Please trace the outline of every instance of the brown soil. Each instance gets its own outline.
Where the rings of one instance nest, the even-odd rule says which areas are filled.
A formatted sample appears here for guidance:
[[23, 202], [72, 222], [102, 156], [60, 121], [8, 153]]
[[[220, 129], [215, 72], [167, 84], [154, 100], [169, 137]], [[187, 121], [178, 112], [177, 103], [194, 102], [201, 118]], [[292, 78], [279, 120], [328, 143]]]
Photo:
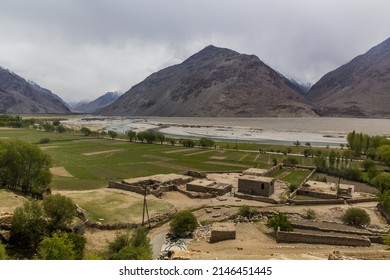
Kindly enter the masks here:
[[64, 167], [52, 167], [51, 169], [50, 167], [50, 171], [54, 176], [65, 177], [73, 177], [73, 175], [68, 172]]
[[81, 155], [89, 156], [103, 154], [115, 152], [122, 151], [122, 149], [114, 149], [112, 150], [100, 151], [94, 152], [84, 153]]

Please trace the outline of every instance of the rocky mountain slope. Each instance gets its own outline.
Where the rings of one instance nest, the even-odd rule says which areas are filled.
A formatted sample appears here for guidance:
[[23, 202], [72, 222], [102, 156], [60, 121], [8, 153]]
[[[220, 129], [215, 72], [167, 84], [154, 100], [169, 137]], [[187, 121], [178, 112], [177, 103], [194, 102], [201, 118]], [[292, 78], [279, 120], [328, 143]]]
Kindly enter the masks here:
[[291, 82], [264, 63], [257, 56], [240, 54], [232, 50], [209, 46], [179, 64], [166, 68], [151, 75], [142, 82], [134, 86], [116, 101], [110, 105], [96, 112], [97, 114], [112, 115], [145, 116], [171, 116], [232, 117], [287, 117], [316, 116], [312, 109], [310, 104], [304, 97], [291, 87]]
[[107, 93], [90, 102], [82, 102], [71, 105], [71, 109], [73, 112], [82, 113], [92, 113], [99, 109], [100, 109], [112, 103], [118, 99], [121, 95], [121, 93], [117, 92], [107, 92]]
[[316, 107], [316, 112], [322, 116], [343, 117], [349, 117], [390, 118], [390, 37], [387, 40], [369, 50], [368, 52], [355, 58], [350, 62], [327, 74], [312, 86], [306, 97], [314, 103]]
[[31, 114], [37, 114], [52, 113], [56, 114], [71, 113], [65, 102], [49, 90], [41, 87], [33, 82], [26, 80], [14, 73], [4, 68], [0, 67], [0, 113]]

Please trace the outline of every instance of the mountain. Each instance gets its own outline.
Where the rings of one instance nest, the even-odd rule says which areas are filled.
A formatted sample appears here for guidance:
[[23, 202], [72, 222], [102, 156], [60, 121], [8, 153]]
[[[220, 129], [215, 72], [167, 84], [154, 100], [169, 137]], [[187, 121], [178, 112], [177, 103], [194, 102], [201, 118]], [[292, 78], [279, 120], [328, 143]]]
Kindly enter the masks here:
[[65, 102], [60, 98], [49, 90], [41, 87], [32, 81], [28, 81], [8, 70], [0, 67], [0, 113], [31, 114], [39, 114], [52, 113], [56, 114], [71, 113]]
[[92, 113], [99, 109], [100, 109], [112, 103], [118, 99], [121, 95], [122, 93], [115, 91], [117, 92], [109, 92], [90, 102], [81, 102], [74, 104], [70, 105], [73, 112], [84, 113]]
[[304, 97], [291, 87], [288, 79], [281, 75], [265, 64], [257, 56], [241, 54], [228, 49], [208, 46], [180, 64], [168, 67], [153, 74], [140, 83], [134, 86], [112, 104], [96, 112], [97, 114], [110, 115], [149, 116], [213, 117], [285, 117], [316, 116], [309, 103]]
[[386, 118], [390, 118], [390, 37], [387, 40], [369, 50], [368, 52], [355, 58], [350, 62], [327, 74], [314, 84], [306, 96], [310, 100], [316, 105], [316, 112], [322, 116], [343, 117], [353, 117]]

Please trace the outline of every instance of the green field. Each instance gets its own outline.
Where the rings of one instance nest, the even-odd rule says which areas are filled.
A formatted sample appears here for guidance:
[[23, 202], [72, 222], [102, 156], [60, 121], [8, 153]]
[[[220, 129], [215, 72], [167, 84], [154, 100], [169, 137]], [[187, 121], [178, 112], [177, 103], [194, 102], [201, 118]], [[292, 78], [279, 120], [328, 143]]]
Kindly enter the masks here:
[[[39, 147], [51, 156], [54, 167], [62, 167], [74, 177], [67, 177], [60, 174], [54, 174], [51, 186], [52, 190], [91, 190], [106, 187], [109, 180], [118, 180], [161, 173], [177, 173], [189, 170], [210, 171], [240, 171], [251, 167], [268, 168], [273, 165], [273, 158], [279, 163], [289, 155], [258, 153], [259, 144], [250, 144], [240, 143], [242, 150], [226, 149], [216, 149], [186, 148], [182, 146], [177, 146], [154, 144], [133, 143], [125, 141], [87, 137], [80, 135], [67, 133], [61, 134], [44, 132], [26, 129], [0, 129], [0, 139], [8, 139], [15, 138], [32, 143], [38, 143], [41, 138], [49, 138], [50, 142], [46, 144], [40, 144]], [[299, 164], [309, 165], [313, 164], [313, 158], [297, 157]], [[276, 146], [279, 150], [286, 149], [286, 146]], [[296, 179], [287, 177], [291, 182]]]

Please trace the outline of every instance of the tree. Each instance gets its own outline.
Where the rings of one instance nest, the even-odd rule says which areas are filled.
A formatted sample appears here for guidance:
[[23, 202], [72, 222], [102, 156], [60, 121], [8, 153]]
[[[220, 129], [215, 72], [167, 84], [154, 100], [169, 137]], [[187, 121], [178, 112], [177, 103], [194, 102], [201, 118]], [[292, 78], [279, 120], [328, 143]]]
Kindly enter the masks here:
[[368, 214], [364, 209], [351, 207], [352, 208], [347, 209], [345, 213], [342, 217], [342, 221], [347, 224], [358, 226], [369, 225], [370, 223], [370, 218]]
[[363, 159], [362, 166], [365, 170], [367, 172], [370, 167], [376, 166], [376, 163], [371, 159], [365, 159], [364, 161]]
[[127, 136], [130, 142], [132, 142], [135, 138], [136, 140], [136, 132], [131, 130], [130, 130], [128, 131], [127, 132]]
[[5, 246], [3, 245], [1, 241], [0, 242], [0, 260], [5, 260], [7, 257]]
[[23, 206], [15, 209], [12, 221], [10, 240], [11, 243], [16, 245], [22, 248], [29, 248], [36, 249], [38, 245], [46, 234], [46, 222], [43, 208], [38, 201], [26, 201]]
[[337, 156], [335, 151], [334, 150], [330, 150], [332, 151], [329, 154], [329, 166], [332, 170], [335, 167], [336, 159]]
[[69, 227], [73, 219], [76, 215], [76, 206], [69, 197], [63, 196], [59, 194], [51, 195], [46, 196], [43, 200], [43, 207], [46, 215], [48, 219], [48, 226], [51, 231], [60, 230], [64, 230]]
[[57, 132], [59, 133], [63, 133], [67, 130], [66, 129], [63, 125], [58, 125], [56, 128]]
[[200, 146], [204, 147], [205, 148], [213, 147], [215, 144], [215, 143], [212, 139], [206, 138], [201, 138], [199, 141]]
[[107, 132], [111, 139], [113, 139], [117, 137], [118, 135], [118, 133], [112, 130], [110, 130]]
[[49, 169], [51, 166], [51, 158], [37, 146], [17, 140], [5, 140], [0, 142], [0, 181], [1, 185], [11, 188], [20, 189], [26, 193], [40, 196], [48, 189], [51, 181], [52, 175]]
[[386, 212], [390, 213], [390, 190], [385, 190], [384, 192], [379, 195], [381, 207], [382, 206]]
[[305, 145], [306, 146], [310, 148], [311, 147], [311, 143], [310, 142], [306, 142]]
[[293, 142], [293, 145], [297, 147], [301, 145], [300, 141], [298, 140], [297, 140]]
[[159, 132], [155, 132], [155, 136], [156, 140], [160, 142], [160, 144], [164, 144], [163, 143], [165, 140], [165, 135], [163, 133]]
[[195, 145], [195, 141], [191, 139], [186, 139], [182, 140], [182, 145], [186, 147], [194, 147]]
[[376, 166], [376, 165], [369, 167], [369, 169], [367, 171], [367, 175], [370, 181], [370, 182], [378, 175], [379, 175], [380, 172]]
[[133, 233], [131, 239], [128, 234], [121, 234], [116, 237], [114, 241], [110, 242], [108, 246], [109, 247], [107, 255], [107, 259], [112, 260], [148, 260], [152, 259], [152, 249], [150, 244], [150, 240], [147, 236], [147, 230], [142, 227], [138, 227]]
[[390, 190], [390, 174], [388, 173], [383, 173], [385, 172], [381, 173], [374, 178], [371, 183], [377, 188], [379, 189], [382, 194], [385, 190]]
[[312, 153], [311, 149], [304, 149], [303, 153], [305, 157], [309, 157]]
[[145, 139], [145, 133], [143, 130], [142, 132], [138, 132], [137, 135], [137, 139], [141, 141], [143, 144], [143, 142]]
[[89, 128], [85, 127], [82, 127], [80, 130], [80, 131], [84, 136], [88, 136], [92, 134], [92, 132]]
[[170, 226], [171, 230], [174, 235], [191, 235], [193, 231], [197, 228], [198, 224], [197, 220], [193, 213], [189, 211], [181, 211], [183, 212], [178, 212], [172, 219]]
[[290, 223], [287, 217], [284, 213], [280, 212], [278, 212], [278, 213], [274, 215], [269, 219], [268, 220], [266, 225], [268, 228], [272, 228], [275, 231], [277, 231], [278, 227], [281, 231], [293, 231], [293, 228]]
[[282, 163], [294, 165], [298, 164], [298, 159], [294, 157], [288, 157], [282, 161], [284, 162]]
[[69, 238], [67, 232], [55, 232], [52, 237], [46, 237], [40, 242], [38, 254], [40, 259], [45, 260], [74, 260], [76, 255], [74, 250], [74, 246], [73, 242]]

